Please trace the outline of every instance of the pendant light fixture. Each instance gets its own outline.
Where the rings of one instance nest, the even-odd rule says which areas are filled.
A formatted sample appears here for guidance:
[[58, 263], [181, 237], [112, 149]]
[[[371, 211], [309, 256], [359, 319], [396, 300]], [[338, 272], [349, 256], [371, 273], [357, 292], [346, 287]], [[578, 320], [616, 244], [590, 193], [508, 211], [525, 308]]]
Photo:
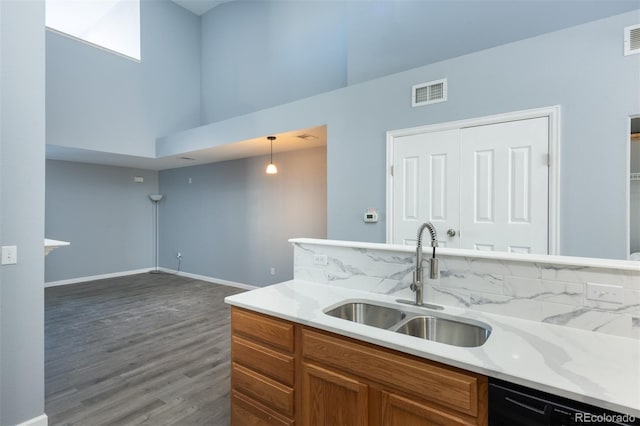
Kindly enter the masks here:
[[269, 174], [277, 174], [277, 168], [273, 162], [273, 141], [277, 138], [274, 136], [269, 136], [266, 138], [270, 141], [271, 147], [270, 162], [267, 167], [266, 169], [266, 173]]

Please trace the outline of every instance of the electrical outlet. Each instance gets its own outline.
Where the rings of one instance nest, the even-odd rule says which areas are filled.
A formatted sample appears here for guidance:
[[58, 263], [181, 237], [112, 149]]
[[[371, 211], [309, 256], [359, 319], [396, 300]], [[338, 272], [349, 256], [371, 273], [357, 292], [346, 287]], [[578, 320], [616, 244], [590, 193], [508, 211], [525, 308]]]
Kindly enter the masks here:
[[594, 283], [587, 283], [587, 287], [586, 298], [590, 300], [622, 304], [624, 303], [624, 287], [619, 285], [613, 285]]
[[17, 246], [13, 245], [15, 246], [2, 246], [1, 260], [1, 264], [4, 265], [17, 264]]
[[313, 261], [314, 263], [314, 265], [318, 265], [325, 266], [328, 264], [328, 260], [327, 255], [314, 255]]
[[273, 276], [275, 276], [276, 272], [275, 267], [271, 267], [270, 270], [270, 274]]

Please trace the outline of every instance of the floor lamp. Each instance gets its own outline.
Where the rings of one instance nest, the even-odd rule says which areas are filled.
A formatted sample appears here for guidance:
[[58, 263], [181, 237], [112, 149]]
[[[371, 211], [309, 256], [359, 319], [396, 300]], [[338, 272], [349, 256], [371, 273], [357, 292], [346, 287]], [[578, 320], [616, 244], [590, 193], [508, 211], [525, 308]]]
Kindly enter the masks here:
[[162, 273], [158, 268], [158, 259], [159, 255], [158, 246], [159, 226], [158, 215], [158, 206], [159, 202], [163, 197], [163, 195], [156, 194], [148, 196], [155, 205], [155, 268], [149, 272], [155, 274]]

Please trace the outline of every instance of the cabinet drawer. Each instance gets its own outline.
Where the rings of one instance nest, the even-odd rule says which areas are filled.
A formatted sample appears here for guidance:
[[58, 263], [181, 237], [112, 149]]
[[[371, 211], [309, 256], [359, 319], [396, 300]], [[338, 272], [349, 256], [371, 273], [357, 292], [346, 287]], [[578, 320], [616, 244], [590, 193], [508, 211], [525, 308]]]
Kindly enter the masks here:
[[295, 423], [290, 419], [284, 418], [263, 405], [236, 391], [232, 391], [231, 400], [231, 426], [291, 426]]
[[351, 339], [333, 337], [307, 328], [302, 328], [302, 351], [305, 358], [315, 359], [322, 363], [397, 389], [425, 400], [429, 400], [474, 417], [478, 415], [478, 392], [479, 380], [485, 376], [464, 373], [456, 369], [443, 368], [427, 360], [422, 360], [392, 351], [363, 344]]
[[293, 388], [282, 384], [259, 373], [245, 367], [234, 362], [232, 364], [231, 383], [232, 389], [237, 390], [247, 395], [269, 407], [287, 416], [292, 417], [294, 412], [294, 392]]
[[240, 333], [259, 341], [272, 346], [289, 352], [293, 352], [294, 346], [294, 325], [285, 321], [276, 319], [260, 314], [232, 307], [231, 316], [231, 321], [232, 333]]
[[404, 426], [408, 425], [421, 426], [471, 426], [476, 424], [474, 418], [468, 418], [464, 417], [459, 414], [453, 415], [446, 411], [440, 410], [430, 405], [409, 399], [408, 398], [383, 391], [381, 395], [382, 417], [382, 424], [389, 426]]
[[236, 336], [232, 336], [232, 355], [233, 361], [248, 367], [256, 371], [290, 386], [294, 386], [294, 360], [293, 356], [287, 355], [252, 342], [243, 338]]

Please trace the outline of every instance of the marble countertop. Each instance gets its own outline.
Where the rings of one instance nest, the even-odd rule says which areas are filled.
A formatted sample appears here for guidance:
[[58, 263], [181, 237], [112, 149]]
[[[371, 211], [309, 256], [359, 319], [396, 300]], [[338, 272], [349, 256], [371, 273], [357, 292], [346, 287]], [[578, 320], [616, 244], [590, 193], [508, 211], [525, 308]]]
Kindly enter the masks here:
[[[554, 394], [634, 416], [640, 418], [640, 341], [638, 340], [521, 319], [446, 306], [435, 313], [443, 313], [483, 322], [491, 326], [492, 332], [485, 344], [474, 348], [463, 348], [425, 340], [328, 316], [323, 311], [347, 301], [364, 300], [386, 303], [395, 303], [395, 297], [298, 280], [294, 280], [227, 297], [225, 301], [230, 304], [382, 346]], [[400, 309], [419, 313], [430, 312], [422, 308], [402, 304]]]
[[[469, 257], [480, 259], [494, 259], [512, 261], [519, 261], [534, 262], [542, 264], [565, 265], [576, 267], [612, 268], [623, 270], [640, 271], [640, 262], [636, 260], [624, 260], [551, 255], [514, 253], [507, 252], [460, 249], [440, 247], [438, 253], [450, 256]], [[288, 241], [294, 243], [325, 246], [397, 251], [400, 252], [415, 253], [415, 246], [392, 244], [348, 241], [305, 238], [295, 238]]]

